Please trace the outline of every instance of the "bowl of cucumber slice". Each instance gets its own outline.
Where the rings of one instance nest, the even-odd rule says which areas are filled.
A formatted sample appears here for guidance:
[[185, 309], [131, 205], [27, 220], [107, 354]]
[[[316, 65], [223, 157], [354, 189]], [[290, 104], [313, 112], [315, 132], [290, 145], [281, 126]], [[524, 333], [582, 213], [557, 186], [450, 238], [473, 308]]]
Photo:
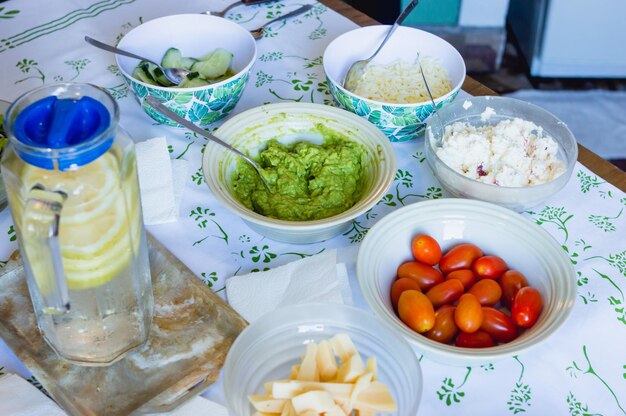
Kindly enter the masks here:
[[249, 32], [236, 23], [219, 17], [200, 14], [183, 14], [161, 17], [144, 23], [128, 32], [119, 42], [118, 47], [138, 54], [159, 63], [165, 68], [183, 68], [191, 71], [180, 84], [174, 85], [164, 75], [160, 68], [149, 62], [122, 56], [116, 55], [117, 64], [129, 87], [135, 95], [144, 111], [157, 122], [170, 126], [181, 127], [176, 123], [166, 118], [143, 101], [148, 95], [155, 97], [171, 110], [200, 127], [205, 127], [225, 117], [237, 105], [248, 79], [250, 70], [256, 59], [256, 42]]

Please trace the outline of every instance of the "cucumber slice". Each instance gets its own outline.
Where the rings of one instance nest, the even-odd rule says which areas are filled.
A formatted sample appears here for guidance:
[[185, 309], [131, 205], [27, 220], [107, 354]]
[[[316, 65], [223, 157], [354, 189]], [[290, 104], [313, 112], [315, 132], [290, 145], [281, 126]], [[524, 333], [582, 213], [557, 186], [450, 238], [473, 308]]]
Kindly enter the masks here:
[[188, 74], [178, 86], [180, 88], [192, 88], [204, 86], [208, 85], [207, 81], [201, 78], [197, 72], [193, 72]]
[[182, 68], [181, 63], [182, 56], [180, 50], [172, 47], [167, 50], [163, 57], [161, 61], [161, 66], [165, 68]]
[[152, 73], [156, 80], [160, 85], [168, 87], [174, 85], [165, 75], [161, 68], [155, 67], [154, 68]]
[[191, 70], [199, 72], [200, 75], [206, 79], [212, 79], [220, 77], [224, 75], [228, 69], [231, 63], [233, 57], [232, 53], [222, 48], [218, 48], [203, 58], [206, 60], [201, 60], [193, 64]]
[[198, 60], [194, 58], [190, 57], [182, 57], [181, 60], [181, 66], [178, 68], [181, 68], [190, 70], [194, 63], [196, 63]]
[[148, 63], [142, 60], [139, 65], [135, 69], [132, 74], [132, 78], [133, 77], [145, 83], [153, 85], [158, 85], [158, 84], [149, 72], [148, 67]]

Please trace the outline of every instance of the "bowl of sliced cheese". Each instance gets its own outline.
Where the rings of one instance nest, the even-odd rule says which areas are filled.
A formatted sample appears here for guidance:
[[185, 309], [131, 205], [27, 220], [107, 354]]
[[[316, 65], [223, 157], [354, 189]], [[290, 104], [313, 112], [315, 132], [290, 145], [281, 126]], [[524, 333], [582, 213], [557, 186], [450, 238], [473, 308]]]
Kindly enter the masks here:
[[462, 57], [454, 47], [444, 40], [430, 33], [418, 29], [400, 26], [377, 56], [366, 68], [360, 80], [348, 90], [343, 86], [346, 75], [350, 67], [355, 61], [367, 58], [372, 55], [387, 33], [389, 26], [380, 25], [359, 28], [343, 34], [332, 41], [324, 52], [323, 63], [330, 91], [339, 106], [366, 119], [383, 131], [392, 142], [405, 141], [414, 139], [423, 133], [426, 126], [425, 122], [434, 109], [423, 80], [420, 64], [438, 109], [455, 99], [465, 79], [465, 65]]
[[229, 414], [248, 416], [255, 414], [286, 415], [353, 415], [383, 415], [412, 416], [417, 414], [421, 397], [423, 381], [420, 367], [414, 352], [406, 341], [371, 314], [355, 308], [337, 304], [305, 304], [280, 308], [264, 315], [243, 331], [232, 346], [226, 359], [223, 376], [225, 393]]
[[179, 85], [174, 85], [166, 79], [162, 71], [151, 63], [123, 56], [116, 55], [117, 64], [129, 87], [139, 101], [144, 111], [157, 122], [176, 127], [180, 126], [157, 112], [143, 100], [149, 95], [155, 97], [171, 110], [193, 123], [202, 127], [207, 126], [223, 118], [235, 107], [241, 96], [248, 79], [250, 70], [256, 59], [256, 44], [249, 32], [236, 23], [219, 17], [200, 14], [183, 14], [161, 17], [144, 23], [128, 32], [120, 41], [118, 47], [134, 52], [166, 67], [187, 68], [190, 72]]

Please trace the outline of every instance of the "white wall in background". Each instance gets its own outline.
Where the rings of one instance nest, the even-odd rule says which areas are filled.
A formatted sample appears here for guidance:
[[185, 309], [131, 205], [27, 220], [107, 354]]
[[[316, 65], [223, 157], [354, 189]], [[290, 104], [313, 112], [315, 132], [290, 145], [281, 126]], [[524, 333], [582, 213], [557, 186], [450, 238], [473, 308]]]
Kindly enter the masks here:
[[509, 0], [462, 0], [460, 8], [459, 21], [459, 26], [484, 27], [504, 27], [509, 4]]

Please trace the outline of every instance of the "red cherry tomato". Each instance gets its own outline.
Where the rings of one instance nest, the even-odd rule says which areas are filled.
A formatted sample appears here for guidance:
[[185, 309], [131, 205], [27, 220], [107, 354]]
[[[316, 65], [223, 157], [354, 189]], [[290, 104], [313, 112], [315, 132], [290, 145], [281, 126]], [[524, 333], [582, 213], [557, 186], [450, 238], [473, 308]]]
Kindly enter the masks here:
[[416, 290], [421, 291], [419, 284], [415, 280], [408, 278], [401, 278], [394, 281], [391, 288], [391, 299], [394, 309], [397, 309], [398, 303], [401, 293], [407, 290]]
[[445, 304], [449, 304], [457, 300], [464, 292], [463, 284], [458, 280], [453, 279], [442, 282], [436, 285], [427, 291], [426, 295], [430, 300], [435, 308], [437, 308]]
[[452, 342], [459, 330], [455, 323], [454, 316], [456, 307], [449, 305], [444, 305], [437, 310], [435, 314], [435, 324], [429, 331], [424, 334], [428, 338], [439, 342], [448, 344]]
[[473, 294], [465, 293], [460, 298], [455, 310], [454, 319], [456, 324], [461, 331], [468, 333], [473, 333], [480, 329], [483, 319], [483, 313], [481, 305], [478, 300]]
[[414, 331], [421, 333], [428, 331], [435, 325], [435, 312], [432, 304], [428, 298], [421, 292], [414, 290], [405, 290], [400, 296], [398, 303], [398, 314], [401, 320]]
[[473, 265], [473, 270], [476, 275], [478, 279], [498, 279], [508, 268], [504, 260], [497, 256], [484, 256], [477, 259], [476, 260]]
[[486, 306], [492, 306], [496, 304], [500, 299], [502, 294], [502, 290], [499, 284], [495, 280], [489, 279], [484, 279], [477, 282], [469, 289], [468, 293], [473, 294], [477, 298], [481, 305]]
[[531, 327], [537, 321], [542, 309], [542, 297], [539, 291], [532, 287], [528, 286], [520, 289], [515, 296], [511, 309], [511, 316], [515, 324], [520, 327], [525, 328]]
[[468, 269], [459, 269], [461, 270], [456, 270], [449, 273], [445, 276], [445, 280], [455, 279], [461, 281], [466, 291], [476, 282], [476, 278], [472, 270]]
[[475, 260], [482, 256], [483, 254], [482, 250], [474, 244], [464, 243], [453, 247], [441, 257], [439, 265], [440, 270], [445, 274], [447, 274], [455, 270], [462, 269], [470, 269]]
[[398, 278], [410, 278], [418, 282], [422, 291], [428, 290], [444, 280], [441, 272], [428, 265], [422, 263], [409, 261], [411, 262], [406, 262], [399, 266], [397, 273]]
[[483, 320], [480, 329], [490, 335], [496, 342], [506, 343], [511, 341], [517, 337], [518, 333], [517, 329], [511, 318], [501, 311], [491, 307], [482, 307], [483, 315]]
[[483, 331], [479, 330], [473, 333], [460, 332], [457, 336], [455, 341], [455, 345], [459, 347], [468, 348], [482, 348], [491, 347], [495, 345], [494, 341], [489, 334]]
[[437, 241], [433, 238], [423, 234], [416, 236], [412, 242], [412, 253], [417, 261], [432, 266], [436, 265], [440, 260], [442, 256], [442, 251]]
[[523, 274], [518, 271], [514, 270], [508, 270], [500, 277], [499, 282], [502, 289], [502, 299], [504, 304], [509, 308], [512, 306], [515, 296], [520, 289], [529, 285], [526, 279]]

